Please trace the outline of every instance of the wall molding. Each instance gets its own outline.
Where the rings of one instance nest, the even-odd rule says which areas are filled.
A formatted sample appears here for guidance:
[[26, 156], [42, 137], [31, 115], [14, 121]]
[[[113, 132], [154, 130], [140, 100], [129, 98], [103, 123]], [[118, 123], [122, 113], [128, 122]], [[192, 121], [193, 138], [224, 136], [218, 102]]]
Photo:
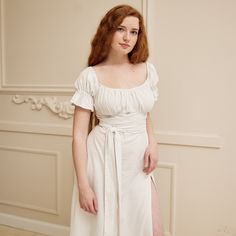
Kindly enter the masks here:
[[40, 123], [20, 122], [12, 121], [8, 121], [0, 120], [0, 131], [10, 132], [17, 133], [27, 133], [40, 134], [62, 136], [66, 136], [71, 137], [72, 135], [72, 125], [60, 125], [52, 124], [44, 123], [46, 124]]
[[25, 153], [38, 154], [46, 156], [46, 155], [51, 157], [54, 159], [55, 163], [55, 168], [56, 172], [55, 181], [56, 190], [55, 193], [55, 201], [56, 205], [55, 209], [41, 207], [30, 204], [27, 204], [15, 201], [10, 201], [2, 199], [0, 199], [0, 204], [27, 209], [35, 211], [37, 211], [49, 214], [58, 215], [60, 214], [60, 185], [59, 181], [60, 177], [60, 169], [59, 152], [55, 151], [47, 151], [38, 149], [26, 148], [11, 146], [0, 145], [0, 150], [9, 151], [20, 152]]
[[[202, 134], [178, 132], [162, 131], [156, 131], [155, 134], [157, 143], [161, 145], [182, 146], [197, 148], [209, 148], [218, 149], [222, 148], [223, 144], [223, 139], [221, 136], [212, 134]], [[38, 134], [53, 135], [57, 135], [71, 137], [72, 135], [72, 125], [60, 125], [52, 124], [44, 123], [46, 124], [38, 123], [21, 122], [0, 120], [0, 131], [3, 131], [17, 133], [31, 133]]]
[[172, 145], [184, 146], [195, 147], [214, 148], [218, 149], [222, 148], [223, 144], [223, 138], [219, 135], [215, 134], [211, 134], [191, 133], [174, 132], [162, 131], [157, 131], [159, 132], [155, 132], [156, 139], [157, 139], [159, 144]]
[[74, 112], [74, 107], [69, 101], [61, 102], [55, 96], [53, 97], [41, 97], [43, 96], [38, 97], [32, 96], [27, 96], [15, 95], [12, 97], [12, 101], [16, 104], [29, 103], [31, 103], [31, 109], [34, 110], [41, 111], [43, 106], [47, 107], [50, 111], [57, 115], [61, 118], [66, 119], [68, 119], [72, 117]]
[[170, 223], [169, 225], [169, 229], [165, 229], [168, 230], [164, 232], [164, 235], [167, 236], [174, 236], [175, 234], [176, 215], [176, 164], [172, 163], [168, 163], [160, 162], [157, 169], [166, 169], [170, 170], [170, 181], [171, 179], [170, 186], [171, 191], [170, 196], [170, 210], [169, 215], [170, 213], [170, 220], [169, 218]]
[[4, 57], [5, 59], [5, 55], [4, 44], [5, 46], [3, 33], [4, 31], [4, 25], [3, 8], [3, 0], [0, 0], [0, 82], [1, 80], [0, 87], [0, 91], [2, 90], [2, 86], [3, 80], [5, 73], [5, 62]]
[[6, 214], [2, 213], [0, 213], [0, 224], [9, 226], [34, 232], [47, 235], [54, 236], [68, 236], [69, 234], [70, 228], [67, 226], [60, 225], [47, 222], [40, 221], [13, 215]]
[[148, 0], [142, 0], [142, 7], [141, 12], [144, 19], [144, 23], [146, 28], [146, 31], [148, 31]]
[[23, 84], [25, 85], [19, 84], [8, 84], [7, 82], [5, 70], [6, 66], [5, 56], [6, 58], [5, 47], [5, 16], [5, 11], [4, 0], [0, 0], [0, 82], [1, 80], [0, 87], [0, 92], [16, 92], [37, 93], [41, 93], [45, 94], [52, 93], [67, 95], [72, 94], [74, 90], [74, 88], [73, 84]]

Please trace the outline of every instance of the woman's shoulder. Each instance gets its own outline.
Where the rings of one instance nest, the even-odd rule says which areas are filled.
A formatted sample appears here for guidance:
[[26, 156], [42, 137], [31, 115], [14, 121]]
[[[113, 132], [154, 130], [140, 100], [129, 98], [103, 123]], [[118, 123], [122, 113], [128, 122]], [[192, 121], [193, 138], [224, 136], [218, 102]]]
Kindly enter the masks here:
[[148, 74], [150, 75], [148, 76], [152, 79], [156, 79], [153, 77], [157, 77], [157, 73], [155, 65], [152, 62], [148, 61], [144, 61], [146, 62], [142, 62], [135, 64], [136, 68], [136, 72], [137, 71], [141, 73], [145, 71], [147, 75]]
[[84, 77], [85, 76], [89, 76], [91, 73], [91, 66], [87, 66], [83, 68], [80, 70], [79, 76], [81, 77], [82, 75]]
[[153, 62], [149, 61], [146, 61], [147, 68], [148, 67], [152, 69], [155, 69], [156, 68]]
[[140, 63], [133, 64], [134, 68], [137, 70], [141, 70], [145, 71], [146, 69], [146, 67], [147, 63], [145, 62], [138, 62]]
[[79, 74], [77, 78], [79, 80], [84, 80], [92, 82], [96, 81], [93, 79], [95, 79], [94, 76], [95, 78], [94, 72], [94, 68], [91, 66], [87, 66], [81, 69]]
[[134, 65], [138, 70], [143, 70], [152, 71], [156, 71], [156, 67], [155, 66], [152, 62], [148, 61], [144, 61], [146, 62], [141, 62]]
[[107, 67], [109, 64], [103, 61], [104, 62], [101, 62], [95, 65], [91, 66], [90, 67], [95, 70], [99, 70]]
[[88, 86], [92, 88], [92, 87], [96, 87], [96, 80], [94, 72], [92, 67], [91, 66], [87, 66], [80, 70], [79, 76], [78, 74], [76, 81], [75, 82], [77, 85], [78, 83], [87, 87]]
[[156, 67], [152, 62], [147, 61], [146, 63], [147, 67], [149, 82], [150, 80], [151, 84], [157, 84], [158, 80], [159, 82], [159, 77], [157, 72]]

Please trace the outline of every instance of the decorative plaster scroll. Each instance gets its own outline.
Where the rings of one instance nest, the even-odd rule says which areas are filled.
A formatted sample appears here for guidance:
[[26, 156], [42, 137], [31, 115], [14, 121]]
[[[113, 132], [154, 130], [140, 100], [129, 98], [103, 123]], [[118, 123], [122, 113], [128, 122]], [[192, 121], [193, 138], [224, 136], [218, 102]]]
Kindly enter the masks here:
[[[17, 198], [9, 199], [6, 195], [7, 193], [11, 192], [12, 186], [5, 186], [5, 190], [5, 197], [1, 196], [3, 199], [0, 198], [0, 204], [28, 209], [39, 212], [48, 213], [54, 215], [60, 215], [60, 203], [59, 199], [60, 189], [61, 184], [60, 181], [60, 165], [59, 161], [60, 153], [56, 151], [19, 147], [0, 145], [0, 152], [9, 152], [9, 158], [13, 158], [16, 152], [25, 154], [18, 157], [22, 159], [21, 160], [25, 159], [25, 163], [27, 158], [33, 158], [34, 161], [37, 157], [37, 162], [30, 162], [35, 164], [36, 166], [39, 161], [43, 165], [45, 157], [49, 160], [52, 165], [50, 165], [52, 169], [49, 170], [49, 172], [52, 172], [55, 178], [52, 182], [50, 181], [44, 186], [44, 190], [48, 189], [48, 197], [51, 197], [53, 202], [51, 206], [46, 206], [42, 203], [36, 202], [28, 202], [28, 198], [24, 199], [24, 195], [21, 196], [21, 200], [18, 201]], [[10, 178], [9, 174], [4, 175], [3, 173], [4, 179]], [[1, 158], [4, 158], [5, 155], [1, 155]], [[25, 182], [26, 186], [31, 183], [26, 183]], [[46, 194], [42, 192], [38, 194]], [[33, 191], [32, 189], [28, 191]], [[52, 189], [53, 186], [53, 191]]]
[[41, 97], [27, 96], [15, 95], [12, 97], [12, 101], [16, 104], [28, 103], [31, 102], [31, 109], [40, 111], [41, 110], [43, 106], [45, 106], [50, 109], [53, 113], [57, 114], [60, 118], [67, 119], [71, 118], [74, 112], [74, 109], [73, 104], [72, 106], [70, 102], [61, 102], [55, 97]]

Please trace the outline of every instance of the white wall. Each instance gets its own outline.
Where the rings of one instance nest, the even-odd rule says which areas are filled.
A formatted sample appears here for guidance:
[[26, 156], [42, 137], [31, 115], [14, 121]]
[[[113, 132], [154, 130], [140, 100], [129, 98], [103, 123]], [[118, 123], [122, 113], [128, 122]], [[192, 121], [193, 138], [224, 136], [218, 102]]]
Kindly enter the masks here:
[[[73, 170], [71, 154], [71, 117], [73, 110], [68, 102], [73, 92], [73, 83], [81, 69], [85, 66], [90, 46], [90, 41], [102, 15], [115, 4], [130, 3], [143, 12], [147, 23], [151, 53], [150, 59], [156, 66], [160, 77], [159, 88], [160, 97], [152, 113], [161, 159], [156, 174], [166, 235], [173, 236], [217, 236], [236, 235], [235, 219], [236, 213], [234, 201], [236, 194], [234, 181], [236, 177], [234, 169], [236, 165], [234, 143], [235, 121], [235, 80], [236, 72], [232, 69], [236, 58], [236, 38], [235, 15], [236, 1], [187, 0], [171, 1], [166, 0], [102, 1], [65, 0], [57, 1], [1, 0], [1, 32], [0, 146], [0, 223], [31, 229], [33, 225], [37, 231], [54, 235], [66, 235], [69, 223]], [[26, 219], [38, 220], [33, 222]], [[58, 225], [66, 227], [61, 229]], [[55, 96], [55, 101], [50, 96]]]
[[[236, 19], [235, 11], [236, 1], [195, 1], [183, 0], [177, 1], [159, 0], [157, 1], [149, 1], [149, 35], [152, 48], [152, 58], [158, 67], [160, 78], [160, 96], [159, 103], [153, 113], [156, 125], [157, 135], [160, 145], [161, 161], [176, 164], [176, 190], [175, 201], [175, 236], [185, 236], [236, 235], [236, 208], [234, 202], [236, 195], [235, 181], [236, 177], [235, 167], [236, 163], [235, 156], [236, 152], [234, 143], [236, 126], [234, 121], [236, 117], [235, 105], [236, 95], [234, 91], [236, 87], [234, 64], [236, 60], [236, 29], [235, 25]], [[161, 186], [160, 193], [165, 187], [165, 181], [160, 175]]]

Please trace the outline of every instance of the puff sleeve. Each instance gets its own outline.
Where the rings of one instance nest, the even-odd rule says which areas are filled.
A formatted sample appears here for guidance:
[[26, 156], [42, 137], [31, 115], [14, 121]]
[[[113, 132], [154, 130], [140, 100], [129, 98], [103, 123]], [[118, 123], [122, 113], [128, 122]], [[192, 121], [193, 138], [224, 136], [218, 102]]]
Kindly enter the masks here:
[[93, 100], [94, 92], [94, 88], [93, 79], [90, 72], [89, 68], [87, 67], [82, 71], [76, 80], [74, 85], [75, 85], [76, 90], [72, 98], [71, 99], [71, 103], [74, 105], [79, 106], [83, 108], [88, 109], [92, 111], [94, 111], [94, 98]]
[[154, 101], [157, 101], [159, 96], [158, 86], [157, 86], [159, 81], [159, 77], [156, 70], [155, 66], [153, 64], [149, 63], [149, 75], [150, 87], [152, 91], [154, 99]]

